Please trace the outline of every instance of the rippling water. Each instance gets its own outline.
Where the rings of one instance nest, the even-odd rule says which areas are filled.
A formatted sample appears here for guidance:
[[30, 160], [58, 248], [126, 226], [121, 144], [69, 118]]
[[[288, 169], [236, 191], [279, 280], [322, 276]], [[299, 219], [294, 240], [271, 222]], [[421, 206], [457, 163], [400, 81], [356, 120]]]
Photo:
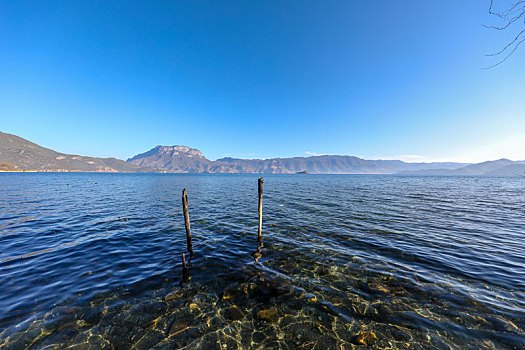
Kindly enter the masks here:
[[[265, 175], [263, 241], [258, 262], [252, 256], [257, 250], [257, 175], [93, 174], [0, 174], [0, 348], [148, 348], [228, 349], [237, 348], [334, 349], [366, 348], [525, 348], [525, 178], [283, 175]], [[195, 255], [183, 275], [180, 258], [186, 247], [181, 202], [181, 189], [187, 187]]]

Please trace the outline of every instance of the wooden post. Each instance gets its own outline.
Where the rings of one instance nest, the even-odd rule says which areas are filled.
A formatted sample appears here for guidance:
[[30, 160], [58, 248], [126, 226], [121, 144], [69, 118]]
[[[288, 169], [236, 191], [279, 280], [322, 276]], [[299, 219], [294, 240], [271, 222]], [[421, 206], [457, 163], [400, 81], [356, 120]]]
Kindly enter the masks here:
[[[186, 254], [182, 253], [182, 272], [181, 289], [182, 291], [183, 284], [186, 284], [190, 282], [190, 274], [186, 264], [185, 255]], [[191, 260], [191, 257], [190, 258]]]
[[185, 225], [187, 244], [187, 249], [190, 254], [190, 261], [193, 255], [192, 242], [190, 224], [188, 208], [188, 202], [186, 190], [187, 189], [183, 189], [182, 194], [182, 200], [183, 210]]
[[187, 270], [186, 262], [185, 258], [185, 254], [183, 252], [182, 255], [182, 262], [183, 272], [184, 274]]
[[258, 239], [262, 241], [262, 206], [263, 186], [263, 179], [262, 177], [258, 179], [258, 196], [259, 200], [258, 205], [259, 222], [258, 231]]

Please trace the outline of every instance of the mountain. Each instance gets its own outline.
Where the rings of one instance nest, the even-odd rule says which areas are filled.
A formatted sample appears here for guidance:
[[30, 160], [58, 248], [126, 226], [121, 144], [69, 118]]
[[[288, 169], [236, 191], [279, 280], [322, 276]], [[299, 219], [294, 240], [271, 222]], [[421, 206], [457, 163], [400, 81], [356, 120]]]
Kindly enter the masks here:
[[520, 175], [525, 176], [525, 162], [523, 161], [521, 162], [516, 162], [512, 164], [493, 170], [484, 173], [484, 175], [493, 176], [513, 176]]
[[209, 172], [209, 166], [211, 162], [203, 156], [199, 150], [190, 148], [185, 146], [161, 146], [159, 145], [145, 153], [139, 154], [127, 160], [127, 162], [138, 166], [151, 167], [173, 172], [184, 173], [194, 173]]
[[500, 159], [498, 160], [490, 161], [474, 164], [467, 166], [454, 170], [456, 172], [460, 172], [464, 175], [482, 175], [488, 172], [490, 172], [509, 165], [513, 163], [513, 161], [506, 159]]
[[146, 172], [155, 170], [151, 168], [145, 168], [114, 158], [100, 158], [83, 156], [60, 153], [50, 149], [42, 147], [18, 136], [6, 133], [0, 132], [0, 171], [24, 171], [83, 172]]
[[442, 168], [453, 169], [467, 165], [463, 163], [407, 163], [397, 160], [367, 160], [353, 156], [328, 155], [307, 157], [279, 158], [267, 159], [253, 159], [223, 158], [212, 161], [207, 159], [199, 150], [183, 146], [163, 146], [159, 145], [144, 153], [134, 156], [126, 161], [136, 165], [152, 167], [172, 172], [191, 173], [270, 173], [293, 174], [304, 171], [311, 173], [336, 174], [376, 174], [395, 173], [405, 170], [416, 170]]
[[443, 176], [459, 175], [516, 175], [519, 171], [521, 163], [512, 161], [507, 159], [498, 159], [500, 160], [488, 161], [469, 165], [454, 169], [429, 169], [414, 171], [403, 171], [399, 174], [416, 175], [445, 175]]

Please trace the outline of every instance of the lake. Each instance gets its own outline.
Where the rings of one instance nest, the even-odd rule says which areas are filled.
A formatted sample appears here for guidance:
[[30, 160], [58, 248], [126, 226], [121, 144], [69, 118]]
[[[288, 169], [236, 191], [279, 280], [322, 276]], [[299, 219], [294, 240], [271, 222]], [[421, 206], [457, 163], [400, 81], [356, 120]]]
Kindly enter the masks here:
[[[264, 175], [263, 245], [257, 245], [257, 175], [238, 175], [38, 173], [4, 173], [0, 177], [0, 349], [99, 348], [162, 348], [215, 349], [258, 348], [280, 349], [427, 348], [525, 349], [525, 177], [421, 177], [378, 175]], [[193, 240], [194, 257], [183, 274], [181, 256], [187, 250], [181, 200], [181, 189], [187, 188]], [[252, 254], [259, 251], [261, 256], [256, 262]]]

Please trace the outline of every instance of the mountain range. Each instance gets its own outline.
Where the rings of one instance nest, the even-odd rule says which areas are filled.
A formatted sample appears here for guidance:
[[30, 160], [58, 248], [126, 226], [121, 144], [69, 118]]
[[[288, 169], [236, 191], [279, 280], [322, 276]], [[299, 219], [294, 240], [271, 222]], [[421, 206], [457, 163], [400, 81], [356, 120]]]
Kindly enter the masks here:
[[395, 174], [418, 175], [510, 175], [523, 174], [525, 170], [525, 162], [516, 162], [505, 159], [474, 164], [449, 162], [409, 163], [398, 160], [368, 160], [353, 156], [329, 155], [302, 157], [263, 159], [222, 158], [215, 160], [209, 160], [199, 150], [185, 146], [157, 146], [146, 152], [135, 156], [125, 161], [114, 158], [101, 158], [61, 153], [38, 145], [15, 135], [0, 132], [0, 171], [80, 172], [162, 172], [185, 173], [268, 173], [289, 174], [302, 173], [325, 174]]
[[328, 155], [305, 157], [262, 159], [221, 158], [214, 161], [206, 159], [199, 150], [183, 146], [163, 146], [159, 145], [145, 153], [134, 156], [126, 161], [136, 165], [152, 167], [178, 173], [269, 173], [292, 174], [304, 171], [315, 174], [378, 174], [395, 173], [406, 170], [415, 171], [443, 168], [450, 169], [456, 169], [466, 164], [460, 163], [408, 163], [397, 160], [367, 160], [353, 156]]
[[525, 175], [525, 161], [512, 161], [508, 159], [498, 159], [500, 160], [489, 161], [473, 164], [472, 164], [455, 169], [428, 169], [416, 171], [403, 171], [399, 174], [412, 175], [435, 175], [452, 176], [456, 175], [465, 176], [471, 175], [500, 176]]

